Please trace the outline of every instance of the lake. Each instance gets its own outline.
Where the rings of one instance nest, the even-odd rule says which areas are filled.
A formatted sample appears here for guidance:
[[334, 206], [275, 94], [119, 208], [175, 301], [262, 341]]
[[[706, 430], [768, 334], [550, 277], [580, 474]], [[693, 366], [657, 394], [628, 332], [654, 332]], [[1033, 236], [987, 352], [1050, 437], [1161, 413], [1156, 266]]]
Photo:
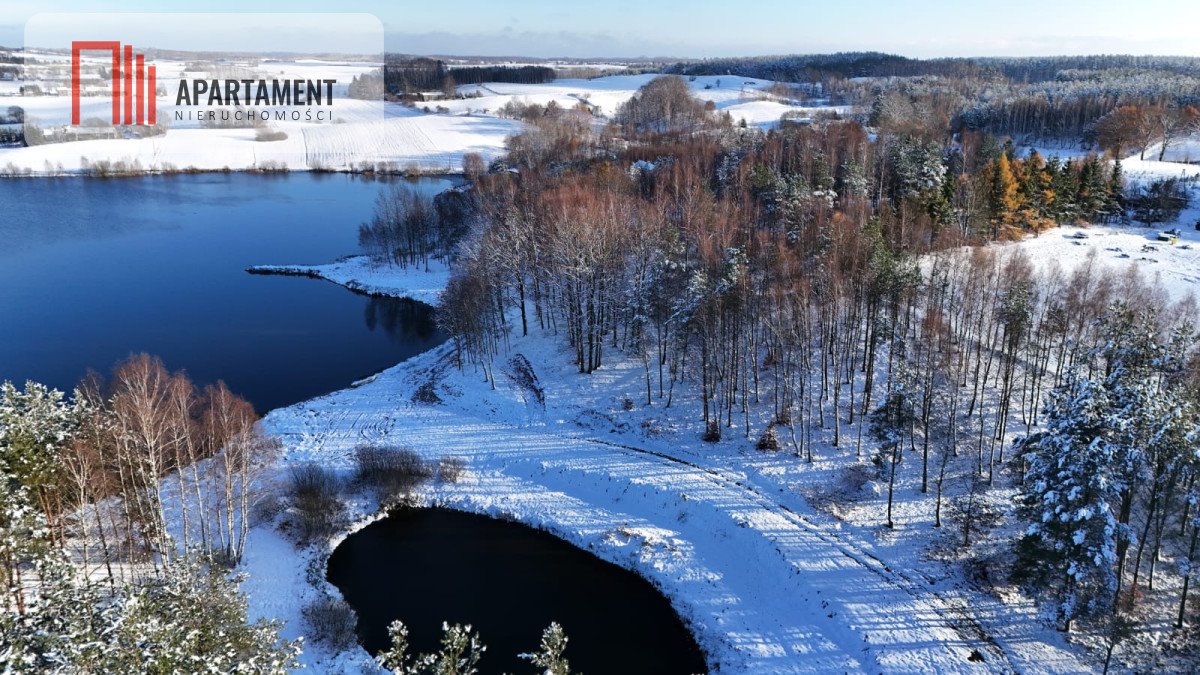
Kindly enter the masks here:
[[487, 649], [480, 663], [482, 673], [532, 673], [531, 664], [516, 657], [519, 653], [536, 651], [542, 631], [552, 620], [562, 624], [568, 637], [567, 657], [574, 672], [597, 675], [609, 673], [669, 675], [707, 672], [703, 655], [668, 602], [649, 582], [547, 533], [519, 524], [441, 508], [403, 508], [349, 536], [330, 556], [327, 579], [337, 587], [359, 616], [359, 638], [372, 655], [388, 646], [387, 625], [398, 618], [408, 626], [411, 652], [436, 651], [443, 621], [473, 625]]
[[[184, 369], [201, 384], [224, 379], [231, 389], [249, 399], [260, 413], [335, 390], [439, 344], [445, 339], [435, 326], [430, 307], [410, 301], [356, 295], [334, 284], [302, 278], [249, 275], [246, 266], [267, 263], [323, 263], [358, 251], [357, 226], [370, 218], [382, 181], [341, 174], [299, 173], [272, 175], [210, 173], [111, 179], [76, 178], [0, 180], [0, 379], [22, 383], [28, 378], [69, 391], [90, 368], [106, 375], [117, 361], [142, 350], [161, 357], [169, 369]], [[449, 178], [423, 178], [413, 184], [432, 194], [455, 184]]]

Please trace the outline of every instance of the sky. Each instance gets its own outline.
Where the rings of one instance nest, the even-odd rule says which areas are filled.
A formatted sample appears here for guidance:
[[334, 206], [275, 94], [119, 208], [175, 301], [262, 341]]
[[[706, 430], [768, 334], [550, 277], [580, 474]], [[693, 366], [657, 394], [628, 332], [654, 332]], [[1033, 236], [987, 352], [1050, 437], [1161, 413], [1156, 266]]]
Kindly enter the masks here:
[[0, 0], [0, 45], [22, 43], [25, 23], [35, 12], [164, 12], [180, 7], [192, 12], [270, 12], [284, 6], [290, 12], [366, 12], [382, 21], [388, 51], [418, 54], [556, 57], [702, 57], [847, 51], [881, 51], [915, 57], [1121, 53], [1200, 56], [1200, 0], [1007, 0], [1000, 4], [973, 0], [841, 0], [722, 0], [594, 0], [587, 2], [536, 0], [370, 1], [289, 0], [286, 4], [252, 0], [207, 0], [202, 3], [151, 2], [143, 0], [40, 0], [36, 2]]

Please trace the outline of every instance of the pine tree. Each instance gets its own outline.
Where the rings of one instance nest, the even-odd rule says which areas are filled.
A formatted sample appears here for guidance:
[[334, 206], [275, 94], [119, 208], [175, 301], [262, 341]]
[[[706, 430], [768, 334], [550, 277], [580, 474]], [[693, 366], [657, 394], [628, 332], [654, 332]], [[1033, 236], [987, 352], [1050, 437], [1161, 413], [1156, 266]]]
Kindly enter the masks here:
[[27, 488], [54, 529], [61, 507], [63, 483], [61, 452], [68, 442], [76, 425], [71, 405], [64, 399], [63, 393], [31, 381], [27, 382], [23, 392], [9, 382], [0, 383], [0, 469]]
[[1121, 591], [1128, 550], [1136, 538], [1130, 528], [1138, 487], [1150, 477], [1150, 457], [1157, 452], [1170, 456], [1179, 451], [1163, 447], [1176, 435], [1170, 432], [1175, 418], [1171, 413], [1173, 393], [1167, 390], [1165, 378], [1172, 372], [1178, 370], [1189, 341], [1182, 336], [1168, 341], [1159, 340], [1155, 331], [1159, 324], [1157, 314], [1153, 309], [1137, 311], [1119, 302], [1110, 309], [1101, 331], [1102, 343], [1095, 353], [1104, 374], [1102, 385], [1110, 402], [1105, 421], [1113, 453], [1108, 471], [1112, 489], [1117, 492], [1116, 511], [1118, 526], [1116, 550], [1117, 558], [1117, 590]]
[[408, 652], [409, 647], [408, 630], [402, 621], [396, 620], [388, 625], [389, 647], [376, 656], [376, 662], [383, 668], [395, 675], [408, 675], [415, 672], [412, 657]]
[[1047, 170], [1051, 175], [1051, 188], [1056, 196], [1055, 206], [1052, 212], [1057, 223], [1072, 223], [1080, 217], [1077, 203], [1075, 198], [1078, 191], [1078, 176], [1073, 162], [1063, 162], [1053, 156], [1047, 165]]
[[1117, 585], [1115, 568], [1116, 557], [1117, 519], [1111, 508], [1118, 496], [1108, 472], [1114, 458], [1105, 418], [1109, 403], [1102, 387], [1072, 369], [1066, 383], [1053, 391], [1046, 406], [1046, 430], [1022, 442], [1028, 466], [1023, 483], [1022, 508], [1033, 521], [1018, 545], [1024, 573], [1043, 579], [1059, 598], [1057, 615], [1064, 630], [1069, 630], [1073, 619], [1108, 609], [1114, 604]]
[[1089, 221], [1095, 221], [1104, 214], [1109, 203], [1109, 185], [1102, 167], [1096, 155], [1092, 154], [1081, 162], [1079, 172], [1079, 184], [1076, 199], [1081, 217]]
[[380, 653], [376, 658], [377, 663], [395, 675], [475, 675], [479, 672], [478, 665], [486, 646], [482, 642], [478, 633], [473, 632], [470, 625], [465, 625], [443, 623], [443, 633], [439, 652], [420, 655], [414, 658], [408, 652], [408, 629], [398, 620], [387, 626], [391, 643], [388, 649]]
[[244, 673], [283, 675], [296, 667], [300, 645], [279, 638], [280, 622], [260, 620], [248, 623], [245, 598], [237, 589], [238, 579], [228, 578], [222, 569], [192, 558], [178, 560], [153, 581], [139, 585], [106, 586], [86, 583], [58, 549], [46, 548], [31, 563], [31, 573], [37, 580], [37, 601], [23, 614], [0, 619], [0, 668], [2, 672], [139, 673], [166, 675], [185, 672]]
[[[1195, 432], [1194, 414], [1171, 387], [1171, 378], [1180, 368], [1194, 339], [1186, 326], [1166, 341], [1157, 337], [1158, 318], [1153, 310], [1137, 311], [1119, 303], [1110, 308], [1098, 331], [1098, 347], [1090, 352], [1086, 361], [1069, 370], [1066, 382], [1052, 393], [1046, 407], [1047, 429], [1022, 441], [1028, 468], [1023, 487], [1022, 506], [1033, 522], [1019, 546], [1024, 572], [1043, 578], [1061, 597], [1059, 616], [1066, 630], [1074, 618], [1114, 607], [1121, 596], [1128, 554], [1133, 544], [1139, 544], [1133, 566], [1137, 568], [1166, 484], [1178, 475], [1176, 468], [1186, 461]], [[1141, 533], [1133, 530], [1135, 509], [1143, 510]], [[1084, 368], [1095, 376], [1084, 376]]]
[[1105, 211], [1106, 219], [1124, 220], [1125, 214], [1124, 184], [1122, 163], [1119, 159], [1113, 162], [1108, 184], [1107, 195], [1107, 201]]
[[121, 614], [119, 627], [115, 631], [121, 650], [115, 671], [169, 674], [183, 672], [242, 672], [283, 675], [295, 667], [300, 646], [278, 637], [281, 622], [263, 620], [247, 622], [247, 601], [237, 588], [243, 577], [229, 578], [221, 567], [205, 563], [195, 557], [187, 557], [174, 562], [159, 579], [128, 589], [120, 600]]
[[565, 651], [568, 639], [561, 625], [553, 621], [543, 632], [538, 652], [531, 654], [521, 654], [522, 658], [526, 659], [539, 668], [542, 675], [570, 675], [570, 667], [565, 655]]
[[476, 675], [478, 671], [478, 664], [486, 648], [481, 641], [478, 633], [472, 631], [472, 626], [456, 624], [452, 625], [444, 623], [440, 651], [436, 654], [429, 655], [424, 658], [424, 664], [432, 675]]
[[908, 377], [904, 366], [900, 364], [898, 374], [894, 381], [892, 390], [888, 392], [882, 404], [871, 413], [870, 433], [880, 444], [879, 453], [875, 459], [876, 464], [888, 475], [888, 499], [885, 524], [889, 528], [894, 528], [893, 513], [894, 489], [897, 467], [903, 457], [903, 443], [906, 436], [912, 433], [912, 429], [917, 420], [913, 395], [908, 389]]
[[[1183, 531], [1190, 533], [1187, 541], [1186, 552], [1179, 562], [1179, 572], [1183, 581], [1175, 624], [1175, 628], [1184, 628], [1191, 584], [1196, 575], [1196, 569], [1200, 564], [1200, 503], [1200, 452], [1194, 452], [1189, 463], [1190, 481], [1190, 489], [1185, 496], [1185, 502], [1188, 506], [1191, 517], [1187, 519], [1183, 525]], [[1194, 433], [1192, 440], [1193, 444], [1200, 443], [1200, 433]]]
[[0, 590], [3, 594], [0, 614], [24, 615], [27, 609], [29, 590], [29, 569], [36, 566], [51, 547], [43, 514], [33, 506], [28, 490], [7, 471], [4, 465], [0, 465]]

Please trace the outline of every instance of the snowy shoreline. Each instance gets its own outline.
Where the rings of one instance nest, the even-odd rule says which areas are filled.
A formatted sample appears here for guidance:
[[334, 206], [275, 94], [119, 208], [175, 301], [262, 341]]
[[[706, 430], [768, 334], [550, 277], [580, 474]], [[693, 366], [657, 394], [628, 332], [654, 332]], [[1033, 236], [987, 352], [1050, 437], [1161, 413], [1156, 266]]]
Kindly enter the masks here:
[[331, 263], [318, 265], [256, 265], [245, 268], [248, 273], [258, 275], [296, 276], [326, 280], [340, 285], [356, 293], [379, 297], [390, 297], [414, 300], [433, 306], [437, 301], [449, 278], [450, 270], [446, 264], [437, 260], [429, 260], [428, 269], [400, 269], [390, 266], [373, 263], [367, 256], [351, 256]]
[[336, 174], [377, 178], [398, 178], [409, 179], [432, 178], [460, 178], [464, 176], [461, 167], [455, 167], [439, 169], [422, 169], [414, 173], [402, 170], [396, 171], [377, 171], [373, 169], [364, 170], [353, 167], [327, 168], [316, 168], [302, 167], [282, 169], [264, 169], [253, 166], [236, 167], [220, 167], [173, 169], [149, 169], [136, 171], [107, 173], [102, 175], [85, 169], [56, 172], [35, 172], [8, 174], [5, 167], [0, 167], [0, 181], [29, 179], [36, 180], [49, 178], [64, 179], [117, 179], [151, 177], [166, 177], [186, 175], [238, 174], [278, 176], [293, 173], [326, 174]]
[[[565, 366], [568, 359], [551, 336], [513, 337], [509, 355], [530, 354], [549, 397], [541, 406], [514, 382], [500, 376], [493, 392], [470, 367], [460, 372], [452, 363], [452, 347], [445, 344], [343, 390], [269, 413], [263, 423], [287, 448], [279, 469], [312, 462], [348, 474], [356, 445], [374, 443], [410, 447], [430, 461], [451, 455], [464, 459], [468, 472], [460, 483], [428, 485], [417, 493], [418, 502], [519, 521], [546, 531], [645, 578], [663, 593], [691, 630], [714, 672], [895, 672], [1020, 670], [1075, 671], [1088, 668], [1074, 652], [1036, 622], [1036, 608], [1013, 606], [970, 590], [935, 582], [925, 570], [880, 558], [871, 543], [792, 496], [775, 495], [738, 455], [690, 453], [680, 437], [658, 444], [629, 440], [604, 419], [592, 427], [571, 417], [599, 377], [639, 377], [636, 363], [614, 363], [608, 373], [582, 381]], [[306, 583], [306, 567], [314, 563], [312, 554], [298, 556], [280, 532], [263, 526], [253, 530], [245, 564], [250, 577], [245, 586], [253, 615], [281, 617], [288, 638], [303, 635], [302, 602], [320, 592]], [[325, 279], [358, 291], [433, 303], [450, 270], [426, 272], [379, 269], [360, 256], [325, 265], [276, 265], [251, 268], [257, 273], [291, 274]], [[310, 642], [303, 661], [328, 670], [375, 672], [361, 647], [335, 655]], [[378, 504], [368, 500], [351, 503], [353, 530], [381, 516]], [[443, 400], [430, 406], [413, 400], [417, 389], [432, 386]], [[341, 534], [316, 556], [318, 565], [347, 533]], [[583, 412], [603, 418], [603, 409]]]

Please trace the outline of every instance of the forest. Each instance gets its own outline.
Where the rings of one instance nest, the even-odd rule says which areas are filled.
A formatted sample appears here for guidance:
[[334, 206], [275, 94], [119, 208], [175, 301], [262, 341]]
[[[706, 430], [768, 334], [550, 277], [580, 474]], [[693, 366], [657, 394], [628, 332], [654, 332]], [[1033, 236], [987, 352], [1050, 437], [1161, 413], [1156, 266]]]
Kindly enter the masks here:
[[523, 66], [487, 65], [457, 67], [447, 66], [443, 60], [421, 57], [416, 59], [388, 53], [383, 70], [384, 89], [387, 93], [402, 96], [420, 94], [424, 92], [446, 92], [451, 95], [457, 85], [478, 84], [485, 82], [504, 82], [530, 84], [541, 84], [555, 79], [555, 69], [543, 66], [527, 65]]
[[[873, 113], [871, 133], [853, 119], [761, 130], [739, 128], [690, 99], [679, 77], [655, 79], [619, 110], [613, 125], [598, 133], [586, 109], [547, 109], [509, 143], [509, 158], [473, 180], [476, 226], [455, 252], [454, 273], [439, 310], [463, 367], [478, 368], [490, 381], [511, 334], [548, 333], [569, 349], [580, 375], [594, 373], [614, 359], [634, 358], [644, 373], [643, 403], [670, 408], [681, 395], [698, 398], [700, 414], [690, 431], [712, 443], [740, 436], [764, 451], [789, 453], [803, 463], [829, 447], [851, 447], [872, 466], [888, 497], [881, 525], [893, 527], [892, 492], [899, 473], [913, 476], [941, 519], [953, 494], [962, 525], [963, 560], [991, 567], [1053, 606], [1056, 627], [1103, 641], [1109, 652], [1136, 634], [1160, 651], [1190, 645], [1198, 609], [1192, 590], [1200, 536], [1199, 374], [1194, 303], [1171, 301], [1148, 280], [1110, 272], [1093, 262], [1070, 272], [980, 244], [1040, 235], [1057, 224], [1127, 222], [1139, 193], [1126, 187], [1120, 163], [1092, 155], [1071, 160], [1017, 152], [1009, 139], [959, 127], [924, 92], [892, 92]], [[975, 496], [1002, 489], [1016, 491], [1014, 514], [1029, 524], [1020, 535], [992, 533]]]
[[892, 96], [925, 98], [930, 106], [951, 117], [954, 130], [971, 130], [1028, 140], [1096, 143], [1097, 123], [1120, 106], [1194, 111], [1200, 103], [1200, 57], [1099, 55], [1054, 57], [914, 59], [881, 53], [842, 53], [821, 55], [738, 58], [675, 63], [668, 71], [685, 76], [726, 74], [811, 84], [834, 103], [872, 107]]

